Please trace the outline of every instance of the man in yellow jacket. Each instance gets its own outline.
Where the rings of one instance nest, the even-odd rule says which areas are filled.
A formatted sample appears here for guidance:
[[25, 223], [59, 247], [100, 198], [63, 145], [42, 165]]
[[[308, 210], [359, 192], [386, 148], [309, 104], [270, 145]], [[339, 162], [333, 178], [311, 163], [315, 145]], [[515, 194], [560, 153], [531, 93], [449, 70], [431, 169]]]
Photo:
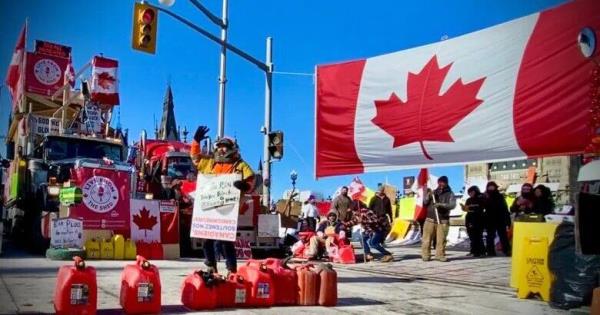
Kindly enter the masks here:
[[[254, 182], [255, 178], [254, 173], [251, 168], [241, 157], [238, 146], [235, 140], [227, 137], [220, 138], [216, 141], [212, 155], [201, 154], [200, 143], [205, 137], [209, 130], [206, 126], [200, 126], [195, 132], [191, 147], [190, 154], [193, 162], [197, 168], [199, 173], [216, 175], [221, 174], [229, 174], [236, 173], [241, 175], [242, 180], [234, 182], [234, 186], [240, 190], [242, 194], [250, 192], [254, 189]], [[205, 238], [204, 243], [205, 264], [215, 272], [217, 271], [216, 258], [216, 252], [219, 248], [226, 260], [226, 266], [229, 272], [237, 272], [237, 264], [235, 247], [234, 242], [222, 241], [216, 241]]]

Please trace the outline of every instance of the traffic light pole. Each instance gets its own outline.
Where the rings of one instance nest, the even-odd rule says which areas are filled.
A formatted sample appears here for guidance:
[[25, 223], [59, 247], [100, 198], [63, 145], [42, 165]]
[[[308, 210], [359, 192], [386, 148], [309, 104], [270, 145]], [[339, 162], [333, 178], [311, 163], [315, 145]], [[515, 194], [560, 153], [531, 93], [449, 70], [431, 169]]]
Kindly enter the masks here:
[[219, 132], [222, 137], [223, 128], [224, 110], [225, 74], [225, 51], [229, 50], [246, 60], [255, 65], [260, 69], [265, 72], [265, 121], [262, 130], [264, 134], [263, 169], [263, 204], [268, 209], [270, 205], [271, 159], [269, 149], [269, 135], [271, 131], [272, 86], [273, 63], [272, 62], [272, 37], [267, 37], [266, 62], [264, 63], [227, 42], [226, 39], [226, 29], [224, 35], [222, 30], [228, 27], [227, 14], [227, 0], [224, 0], [223, 11], [223, 20], [221, 21], [213, 15], [196, 0], [189, 0], [216, 24], [222, 27], [221, 39], [217, 37], [186, 19], [164, 8], [148, 4], [157, 10], [166, 14], [181, 22], [199, 33], [209, 39], [223, 47], [221, 54], [222, 57], [221, 62], [222, 69], [220, 79], [223, 78], [220, 94], [222, 90], [223, 96], [219, 102]]
[[[221, 45], [220, 64], [219, 87], [218, 121], [218, 128], [217, 137], [221, 139], [224, 135], [224, 125], [225, 103], [225, 94], [226, 74], [226, 55], [227, 49], [225, 45]], [[228, 17], [228, 0], [223, 0], [222, 16], [221, 35], [221, 41], [226, 44], [227, 41]]]

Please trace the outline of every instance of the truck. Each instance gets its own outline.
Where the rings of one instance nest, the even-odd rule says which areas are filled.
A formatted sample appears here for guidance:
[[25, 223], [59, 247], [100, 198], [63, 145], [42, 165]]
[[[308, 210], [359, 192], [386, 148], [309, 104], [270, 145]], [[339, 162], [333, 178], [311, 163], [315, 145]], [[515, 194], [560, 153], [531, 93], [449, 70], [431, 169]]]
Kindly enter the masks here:
[[[61, 51], [70, 53], [70, 47], [44, 42], [45, 45], [54, 45], [53, 54], [43, 51], [27, 52], [25, 62], [20, 65], [25, 76], [20, 76], [22, 91], [13, 96], [13, 106], [6, 136], [6, 159], [2, 162], [4, 187], [2, 217], [4, 232], [16, 243], [36, 253], [41, 253], [49, 247], [51, 218], [69, 215], [69, 210], [60, 203], [60, 192], [67, 187], [81, 190], [83, 185], [101, 169], [105, 176], [125, 178], [123, 182], [129, 185], [133, 169], [125, 163], [126, 145], [126, 136], [117, 129], [110, 127], [113, 107], [98, 103], [91, 97], [86, 79], [82, 78], [81, 89], [73, 90], [66, 75], [68, 55], [60, 55]], [[130, 196], [119, 195], [120, 201], [115, 209], [124, 207]], [[91, 61], [82, 70], [89, 68]], [[104, 193], [95, 189], [97, 194]], [[41, 71], [47, 65], [47, 71]]]

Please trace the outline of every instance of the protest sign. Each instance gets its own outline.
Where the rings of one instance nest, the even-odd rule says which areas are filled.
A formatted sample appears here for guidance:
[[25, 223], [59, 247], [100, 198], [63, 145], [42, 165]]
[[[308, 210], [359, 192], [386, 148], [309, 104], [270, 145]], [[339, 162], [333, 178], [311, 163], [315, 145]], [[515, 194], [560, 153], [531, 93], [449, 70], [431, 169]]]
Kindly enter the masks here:
[[83, 248], [83, 223], [81, 220], [69, 218], [62, 218], [60, 219], [54, 219], [53, 222], [51, 238], [51, 247], [70, 248]]

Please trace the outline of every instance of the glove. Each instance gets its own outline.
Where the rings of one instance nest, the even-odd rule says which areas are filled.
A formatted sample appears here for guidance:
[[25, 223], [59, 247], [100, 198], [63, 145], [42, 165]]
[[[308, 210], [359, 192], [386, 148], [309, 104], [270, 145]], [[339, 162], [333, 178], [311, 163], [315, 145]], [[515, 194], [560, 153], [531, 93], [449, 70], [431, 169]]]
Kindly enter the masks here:
[[200, 143], [206, 136], [210, 129], [208, 127], [204, 126], [199, 126], [196, 131], [193, 138], [196, 142]]
[[249, 190], [250, 189], [250, 185], [244, 181], [240, 180], [238, 180], [234, 182], [233, 185], [242, 192], [245, 192]]

